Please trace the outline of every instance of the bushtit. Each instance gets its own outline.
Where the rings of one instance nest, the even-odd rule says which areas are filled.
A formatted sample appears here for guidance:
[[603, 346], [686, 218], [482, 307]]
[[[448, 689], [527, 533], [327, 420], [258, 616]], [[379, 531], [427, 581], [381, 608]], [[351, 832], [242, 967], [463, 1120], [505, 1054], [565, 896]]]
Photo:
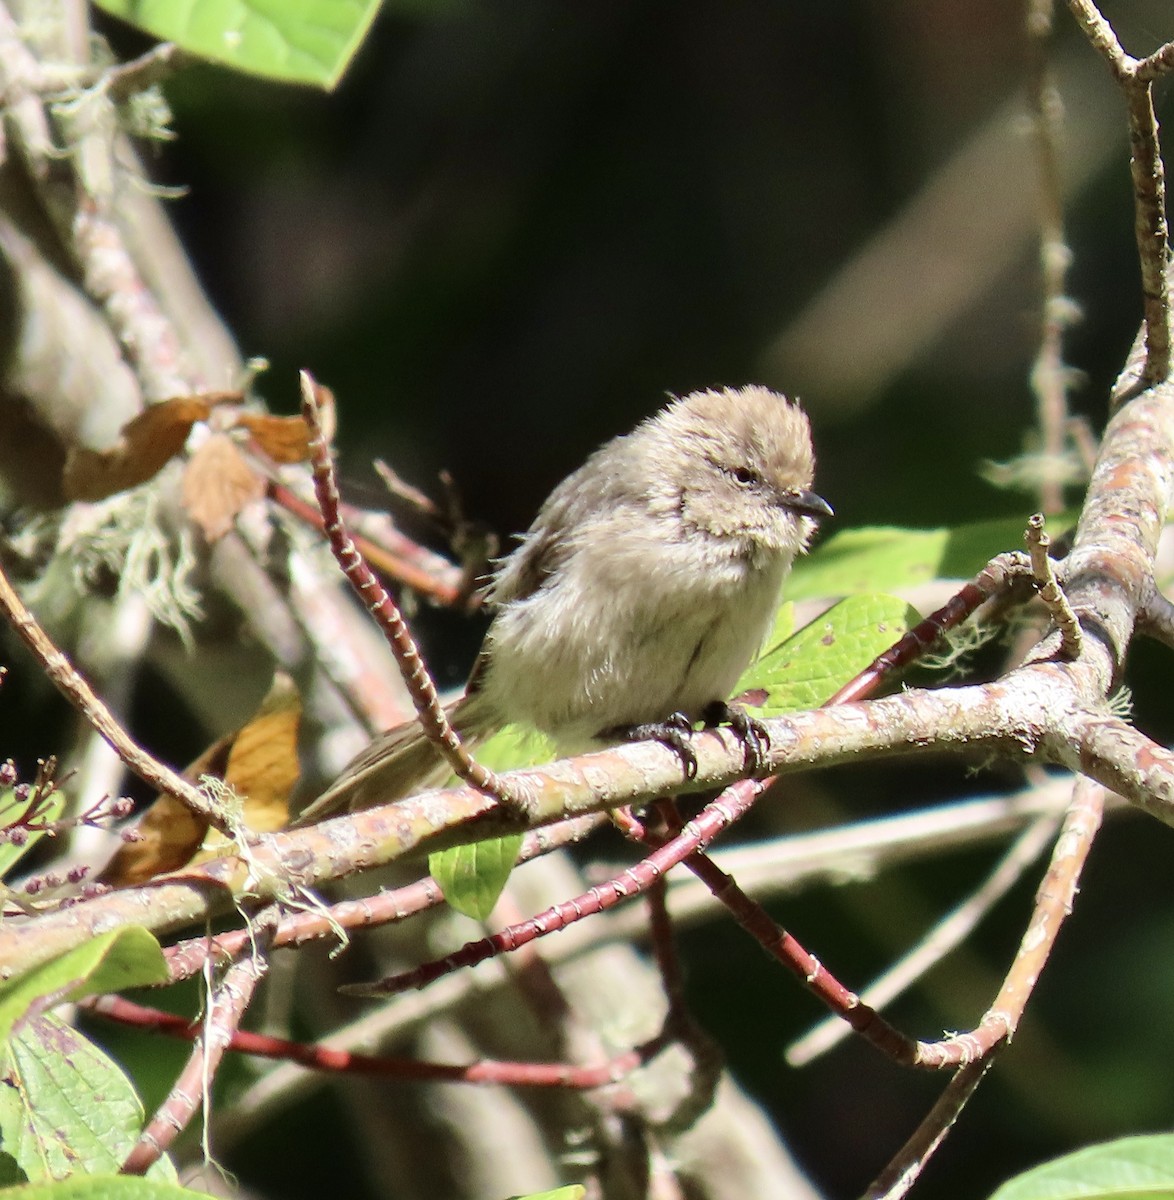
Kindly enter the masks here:
[[[659, 737], [679, 749], [688, 771], [691, 754], [678, 731], [709, 713], [729, 711], [723, 703], [771, 629], [787, 570], [830, 508], [812, 489], [814, 460], [808, 419], [797, 405], [762, 386], [696, 392], [673, 402], [629, 434], [609, 441], [553, 491], [519, 546], [501, 561], [486, 594], [494, 616], [463, 697], [446, 710], [456, 730], [470, 750], [506, 723], [526, 723], [551, 737], [562, 755], [575, 754], [632, 736]], [[442, 782], [449, 771], [414, 721], [388, 731], [358, 756], [302, 818], [314, 819], [338, 810], [367, 808]]]

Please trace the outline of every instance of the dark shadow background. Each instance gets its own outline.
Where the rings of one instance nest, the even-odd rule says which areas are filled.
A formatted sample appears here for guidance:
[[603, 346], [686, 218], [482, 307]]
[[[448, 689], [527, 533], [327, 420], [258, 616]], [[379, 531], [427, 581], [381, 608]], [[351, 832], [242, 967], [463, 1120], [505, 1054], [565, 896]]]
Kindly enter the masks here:
[[[1033, 418], [1028, 377], [1039, 317], [1035, 247], [1006, 227], [992, 228], [968, 259], [948, 231], [875, 285], [897, 315], [942, 270], [968, 280], [988, 256], [1007, 260], [882, 378], [846, 390], [807, 363], [790, 365], [770, 349], [868, 242], [886, 229], [1022, 87], [1021, 7], [1007, 0], [808, 4], [777, 0], [594, 0], [588, 6], [533, 0], [389, 3], [337, 95], [279, 88], [201, 67], [167, 86], [181, 140], [159, 153], [157, 177], [190, 190], [172, 210], [209, 290], [245, 352], [271, 360], [260, 388], [277, 410], [294, 411], [297, 368], [308, 367], [339, 394], [343, 468], [357, 497], [376, 494], [368, 463], [376, 453], [428, 491], [443, 467], [453, 472], [469, 512], [504, 534], [525, 527], [548, 490], [600, 442], [657, 408], [664, 393], [757, 380], [800, 392], [816, 424], [820, 489], [837, 506], [837, 528], [874, 523], [944, 524], [1033, 511], [1033, 497], [995, 490], [977, 475], [980, 462], [1018, 455]], [[982, 1196], [1016, 1170], [1094, 1139], [1168, 1126], [1174, 1111], [1171, 865], [1174, 835], [1149, 821], [1115, 821], [1096, 848], [1078, 907], [1021, 1032], [915, 1193], [925, 1200]], [[904, 1074], [856, 1044], [799, 1073], [783, 1066], [782, 1048], [820, 1014], [751, 944], [721, 927], [685, 936], [695, 1009], [827, 1195], [854, 1195], [914, 1128], [944, 1081]], [[1096, 426], [1139, 317], [1124, 118], [1069, 201], [1072, 293], [1086, 315], [1069, 340], [1069, 361], [1086, 376], [1072, 402]], [[993, 855], [974, 853], [778, 905], [777, 914], [846, 982], [862, 985], [991, 867]], [[758, 818], [758, 833], [888, 810], [1016, 783], [1012, 774], [988, 774], [978, 786], [955, 761], [912, 771], [892, 764], [796, 782], [794, 796]], [[924, 1036], [975, 1022], [1021, 934], [1035, 881], [1030, 879], [895, 1015]], [[319, 1195], [324, 1153], [338, 1194], [363, 1196], [361, 1181], [345, 1179], [347, 1133], [320, 1109], [300, 1112], [233, 1168], [275, 1197]], [[1036, 181], [1025, 140], [1017, 171], [974, 180], [955, 230], [983, 228], [992, 192], [1020, 193], [1030, 214]], [[1167, 655], [1140, 661], [1133, 680], [1141, 722], [1158, 736], [1171, 736]], [[1130, 5], [1119, 28], [1136, 54], [1174, 33], [1164, 5]], [[1100, 64], [1059, 13], [1059, 43], [1080, 65], [1086, 94], [1120, 106]], [[455, 679], [477, 639], [446, 626], [433, 642], [438, 670]], [[872, 331], [866, 311], [827, 341], [827, 366], [840, 364]]]

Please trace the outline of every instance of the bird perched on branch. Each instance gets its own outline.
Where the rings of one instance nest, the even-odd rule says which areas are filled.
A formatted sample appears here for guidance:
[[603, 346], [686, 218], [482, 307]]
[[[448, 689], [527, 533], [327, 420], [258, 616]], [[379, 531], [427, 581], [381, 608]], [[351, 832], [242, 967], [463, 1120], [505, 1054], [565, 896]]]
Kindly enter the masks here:
[[[757, 749], [754, 723], [725, 704], [738, 678], [759, 651], [773, 623], [782, 587], [795, 556], [806, 548], [818, 518], [832, 514], [829, 505], [813, 491], [814, 458], [808, 418], [796, 403], [761, 386], [698, 391], [676, 400], [631, 432], [608, 442], [554, 489], [518, 546], [501, 561], [486, 592], [493, 619], [463, 696], [446, 713], [468, 750], [510, 722], [530, 725], [550, 736], [562, 754], [579, 753], [624, 739], [655, 737], [679, 750], [688, 773], [692, 756], [684, 733], [696, 720], [731, 719], [751, 753]], [[303, 816], [302, 820], [373, 806], [443, 782], [449, 770], [414, 720], [384, 733], [359, 755]]]

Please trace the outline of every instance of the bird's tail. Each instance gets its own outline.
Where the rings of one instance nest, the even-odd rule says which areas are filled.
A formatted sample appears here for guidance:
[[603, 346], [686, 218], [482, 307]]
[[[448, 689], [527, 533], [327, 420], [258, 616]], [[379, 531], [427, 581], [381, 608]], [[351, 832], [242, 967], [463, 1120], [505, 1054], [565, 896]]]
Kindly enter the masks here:
[[[328, 789], [302, 812], [296, 824], [304, 825], [341, 812], [359, 810], [390, 802], [429, 788], [442, 786], [453, 772], [434, 744], [426, 737], [418, 720], [412, 720], [395, 727], [379, 736], [350, 763]], [[496, 724], [473, 696], [465, 696], [446, 707], [445, 713], [464, 746], [472, 752], [493, 732]]]

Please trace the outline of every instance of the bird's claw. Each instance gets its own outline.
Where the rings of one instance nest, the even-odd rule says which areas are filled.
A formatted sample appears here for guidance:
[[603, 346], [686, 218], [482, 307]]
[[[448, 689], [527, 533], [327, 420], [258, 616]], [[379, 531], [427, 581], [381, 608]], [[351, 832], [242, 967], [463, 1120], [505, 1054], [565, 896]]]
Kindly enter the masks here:
[[620, 727], [609, 731], [605, 731], [605, 735], [615, 736], [631, 742], [650, 740], [657, 741], [674, 751], [680, 759], [686, 780], [692, 780], [697, 775], [698, 761], [690, 741], [694, 726], [686, 714], [677, 711], [660, 721]]
[[707, 728], [724, 724], [728, 726], [743, 745], [744, 755], [744, 766], [748, 773], [755, 774], [763, 769], [770, 746], [770, 736], [764, 724], [752, 716], [740, 705], [732, 705], [724, 701], [714, 701], [705, 708], [702, 715]]

